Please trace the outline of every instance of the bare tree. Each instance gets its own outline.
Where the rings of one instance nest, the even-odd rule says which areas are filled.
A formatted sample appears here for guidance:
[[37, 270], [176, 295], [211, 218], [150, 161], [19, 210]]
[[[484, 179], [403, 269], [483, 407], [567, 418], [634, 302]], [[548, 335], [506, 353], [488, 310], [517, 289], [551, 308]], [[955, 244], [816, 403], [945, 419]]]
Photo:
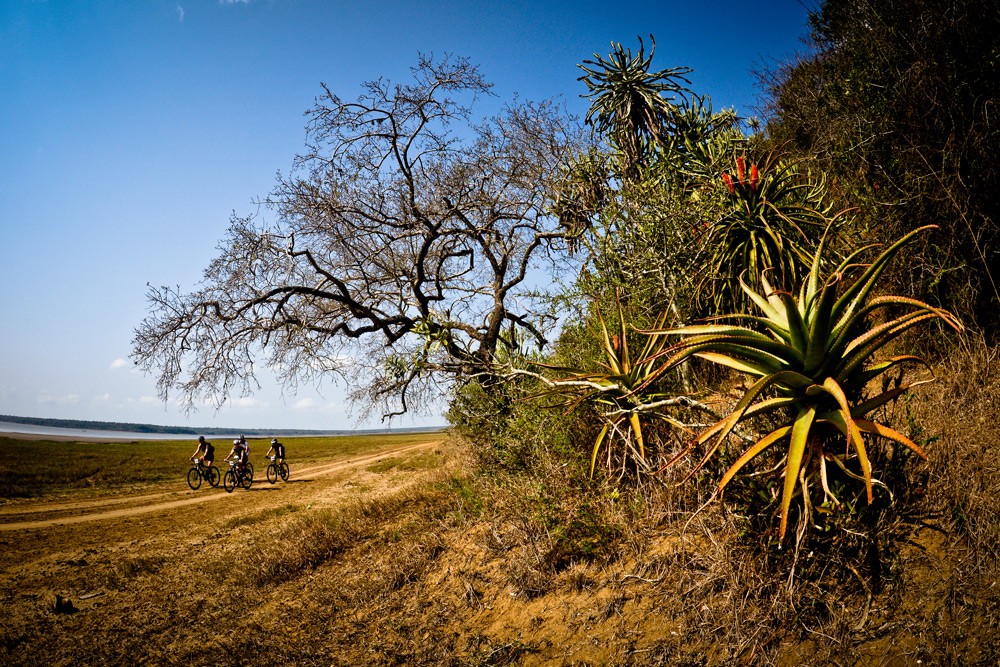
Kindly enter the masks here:
[[549, 211], [561, 168], [582, 148], [579, 124], [558, 104], [513, 102], [498, 115], [478, 124], [471, 121], [471, 105], [492, 88], [465, 58], [421, 59], [406, 86], [381, 80], [366, 83], [357, 101], [344, 102], [327, 88], [308, 113], [307, 148], [262, 204], [265, 216], [232, 219], [227, 236], [195, 292], [165, 287], [149, 289], [150, 313], [135, 332], [132, 357], [143, 371], [157, 374], [161, 399], [176, 391], [189, 409], [201, 398], [220, 404], [236, 392], [246, 395], [258, 386], [255, 371], [259, 362], [271, 367], [286, 387], [336, 374], [347, 377], [356, 397], [394, 416], [454, 379], [490, 372], [499, 346], [521, 340], [546, 343], [547, 320], [530, 284], [537, 268], [568, 268], [564, 247], [565, 231]]

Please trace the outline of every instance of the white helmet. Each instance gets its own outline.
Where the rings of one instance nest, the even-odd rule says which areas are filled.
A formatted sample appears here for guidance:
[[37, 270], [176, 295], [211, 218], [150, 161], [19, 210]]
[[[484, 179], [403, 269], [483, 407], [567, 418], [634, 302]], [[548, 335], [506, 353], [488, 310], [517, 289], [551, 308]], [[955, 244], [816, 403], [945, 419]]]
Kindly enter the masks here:
[[234, 439], [233, 443], [234, 445], [238, 445], [240, 444], [240, 440], [238, 439]]

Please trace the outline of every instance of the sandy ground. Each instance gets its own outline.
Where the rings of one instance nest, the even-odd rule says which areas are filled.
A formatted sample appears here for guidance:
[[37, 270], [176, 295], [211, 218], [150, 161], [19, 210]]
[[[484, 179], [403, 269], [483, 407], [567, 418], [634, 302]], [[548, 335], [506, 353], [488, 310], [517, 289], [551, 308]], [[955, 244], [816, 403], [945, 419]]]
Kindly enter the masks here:
[[[0, 607], [11, 622], [0, 628], [0, 664], [173, 664], [168, 644], [178, 633], [184, 646], [197, 646], [199, 641], [187, 636], [198, 631], [182, 619], [158, 618], [163, 614], [197, 614], [203, 623], [235, 622], [229, 607], [217, 600], [222, 592], [214, 582], [227, 579], [218, 568], [229, 568], [230, 553], [254, 556], [256, 541], [269, 531], [281, 529], [286, 517], [306, 517], [405, 489], [419, 476], [391, 464], [438, 451], [441, 440], [430, 435], [426, 441], [368, 454], [337, 457], [297, 466], [293, 459], [288, 482], [268, 483], [259, 463], [252, 488], [230, 492], [204, 484], [193, 492], [182, 477], [127, 494], [76, 500], [35, 499], [0, 507]], [[59, 594], [72, 601], [74, 614], [53, 614], [53, 606]], [[164, 651], [145, 660], [126, 659], [138, 641], [142, 651]], [[266, 596], [250, 600], [247, 612], [268, 600]], [[136, 636], [139, 629], [150, 637], [142, 641]], [[89, 656], [82, 663], [72, 656]], [[209, 663], [220, 665], [213, 653]], [[198, 582], [205, 577], [205, 592]], [[97, 643], [87, 638], [102, 637]]]

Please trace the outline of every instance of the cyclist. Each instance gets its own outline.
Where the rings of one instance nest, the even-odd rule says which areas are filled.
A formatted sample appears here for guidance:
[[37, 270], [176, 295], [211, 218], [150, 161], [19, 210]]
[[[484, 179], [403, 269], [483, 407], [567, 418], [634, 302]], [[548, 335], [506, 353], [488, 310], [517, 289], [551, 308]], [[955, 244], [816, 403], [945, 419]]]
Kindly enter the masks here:
[[[198, 441], [199, 445], [191, 460], [200, 459], [205, 468], [210, 468], [214, 461], [215, 449], [211, 442], [206, 441], [205, 436], [199, 436]], [[200, 458], [198, 454], [202, 454]]]
[[244, 437], [242, 435], [240, 438], [233, 441], [233, 447], [226, 459], [236, 457], [238, 461], [237, 471], [242, 476], [249, 453], [249, 446]]
[[276, 439], [272, 439], [270, 448], [264, 458], [269, 458], [273, 452], [275, 458], [275, 463], [280, 466], [280, 464], [285, 460], [285, 446]]

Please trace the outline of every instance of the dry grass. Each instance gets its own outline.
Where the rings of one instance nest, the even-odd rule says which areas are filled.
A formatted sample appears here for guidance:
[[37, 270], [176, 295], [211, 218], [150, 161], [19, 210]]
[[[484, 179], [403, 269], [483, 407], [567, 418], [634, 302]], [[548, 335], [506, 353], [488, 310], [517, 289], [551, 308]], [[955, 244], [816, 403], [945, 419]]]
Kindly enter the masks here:
[[[533, 471], [508, 474], [474, 474], [465, 443], [451, 443], [437, 454], [440, 465], [400, 464], [365, 472], [389, 480], [383, 493], [370, 492], [327, 510], [294, 503], [218, 522], [202, 537], [185, 541], [151, 539], [75, 555], [87, 566], [61, 566], [62, 586], [103, 586], [102, 602], [74, 615], [56, 615], [40, 606], [52, 593], [39, 574], [37, 598], [9, 597], [9, 621], [0, 628], [0, 663], [71, 665], [85, 646], [90, 664], [225, 665], [918, 665], [996, 665], [1000, 659], [1000, 593], [997, 548], [1000, 525], [995, 509], [1000, 475], [1000, 380], [995, 355], [972, 343], [940, 369], [940, 380], [896, 407], [895, 421], [926, 444], [932, 462], [908, 467], [914, 493], [896, 497], [902, 518], [882, 524], [883, 587], [875, 593], [858, 552], [844, 545], [799, 554], [797, 585], [788, 587], [793, 555], [748, 532], [747, 520], [722, 503], [703, 504], [709, 492], [700, 486], [691, 494], [665, 482], [626, 493], [585, 479], [555, 456], [532, 451]], [[350, 488], [380, 488], [370, 479]]]
[[[91, 495], [115, 493], [183, 480], [190, 467], [189, 459], [197, 445], [196, 440], [109, 442], [30, 440], [0, 437], [0, 502], [4, 499]], [[356, 455], [384, 448], [424, 442], [429, 436], [425, 433], [403, 433], [291, 438], [285, 440], [289, 462], [296, 467], [338, 456]], [[267, 438], [251, 438], [251, 459], [259, 463], [269, 447]], [[216, 441], [217, 466], [229, 450], [227, 443]], [[258, 473], [263, 478], [264, 465]]]

